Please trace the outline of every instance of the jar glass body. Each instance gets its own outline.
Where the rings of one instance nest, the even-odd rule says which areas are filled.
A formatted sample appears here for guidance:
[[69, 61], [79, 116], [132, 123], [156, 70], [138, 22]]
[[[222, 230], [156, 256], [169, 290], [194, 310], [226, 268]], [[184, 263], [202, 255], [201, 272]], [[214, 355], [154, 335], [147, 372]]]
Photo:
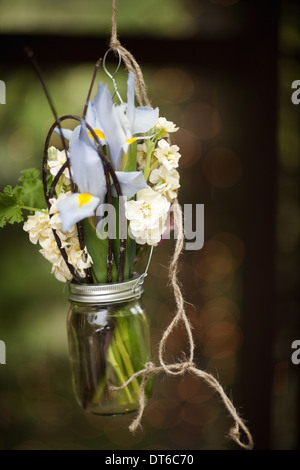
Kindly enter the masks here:
[[[110, 387], [119, 387], [136, 372], [144, 368], [144, 364], [150, 360], [151, 354], [149, 325], [144, 308], [140, 299], [132, 299], [124, 301], [99, 303], [91, 300], [92, 303], [70, 300], [70, 309], [68, 314], [67, 323], [69, 350], [73, 387], [78, 402], [84, 410], [96, 414], [106, 415], [127, 413], [139, 409], [139, 390], [141, 378], [136, 378], [122, 390], [113, 391]], [[152, 387], [151, 380], [146, 388], [146, 396], [149, 397]]]

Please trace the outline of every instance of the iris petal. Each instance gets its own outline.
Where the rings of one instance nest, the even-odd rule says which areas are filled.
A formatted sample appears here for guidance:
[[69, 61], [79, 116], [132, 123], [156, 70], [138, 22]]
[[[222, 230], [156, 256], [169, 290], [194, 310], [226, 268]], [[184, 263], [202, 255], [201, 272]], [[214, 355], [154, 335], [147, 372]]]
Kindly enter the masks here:
[[76, 126], [72, 133], [71, 138], [70, 136], [69, 148], [71, 148], [75, 143], [78, 140], [80, 133], [81, 126], [79, 125], [77, 126]]
[[[144, 189], [149, 187], [146, 182], [142, 171], [124, 172], [117, 171], [116, 174], [121, 187], [122, 195], [130, 199], [141, 189]], [[117, 193], [114, 184], [112, 187], [112, 193], [114, 197], [117, 197]]]
[[159, 108], [154, 109], [150, 107], [136, 107], [135, 119], [132, 128], [132, 134], [136, 134], [143, 133], [147, 132], [153, 128], [158, 120], [159, 116]]
[[78, 139], [74, 142], [70, 142], [70, 158], [73, 171], [73, 177], [74, 181], [77, 185], [80, 192], [92, 194], [94, 196], [99, 197], [102, 201], [106, 192], [106, 183], [104, 171], [102, 163], [97, 151], [88, 136], [86, 125], [83, 119], [82, 121]]
[[[61, 129], [64, 139], [69, 140], [70, 140], [70, 139], [72, 135], [73, 131], [68, 129]], [[54, 129], [54, 131], [57, 135], [61, 136], [60, 130], [58, 127]]]
[[124, 130], [120, 121], [118, 118], [116, 110], [113, 104], [111, 96], [107, 87], [102, 84], [99, 84], [97, 94], [94, 101], [95, 108], [101, 127], [104, 132], [105, 137], [113, 164], [115, 168], [118, 168], [122, 150], [122, 145], [126, 139], [124, 135]]
[[122, 155], [122, 152], [127, 153], [128, 149], [128, 145], [134, 141], [133, 139], [135, 134], [144, 134], [154, 127], [159, 118], [159, 108], [154, 109], [150, 107], [141, 107], [135, 108], [134, 97], [134, 75], [129, 72], [127, 83], [127, 104], [123, 103], [118, 106], [115, 106], [109, 91], [106, 86], [101, 83], [98, 86], [98, 90], [95, 98], [88, 111], [92, 120], [97, 118], [98, 124], [96, 128], [104, 133], [110, 156], [115, 169], [119, 169]]
[[59, 211], [59, 215], [62, 222], [62, 227], [64, 232], [67, 232], [73, 225], [82, 220], [93, 215], [97, 207], [100, 203], [100, 199], [91, 195], [87, 194], [74, 193], [62, 200], [57, 203], [57, 207]]
[[98, 121], [95, 109], [94, 107], [94, 103], [91, 101], [89, 101], [86, 116], [86, 122], [93, 128], [97, 128]]
[[130, 124], [131, 128], [133, 126], [135, 119], [135, 98], [134, 85], [135, 87], [134, 75], [130, 72], [128, 76], [127, 85], [127, 106], [126, 115]]
[[[104, 134], [102, 130], [101, 125], [97, 116], [94, 103], [93, 101], [89, 101], [87, 110], [86, 119], [85, 119], [88, 124], [92, 127], [99, 138], [102, 146], [106, 144]], [[88, 136], [92, 137], [91, 133], [89, 131]]]

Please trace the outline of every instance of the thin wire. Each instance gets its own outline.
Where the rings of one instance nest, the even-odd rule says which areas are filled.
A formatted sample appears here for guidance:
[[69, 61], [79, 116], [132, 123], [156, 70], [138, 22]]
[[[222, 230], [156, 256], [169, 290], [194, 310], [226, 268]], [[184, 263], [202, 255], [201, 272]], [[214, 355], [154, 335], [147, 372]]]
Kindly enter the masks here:
[[[117, 85], [115, 79], [115, 77], [121, 65], [122, 60], [122, 56], [119, 50], [117, 49], [114, 51], [113, 50], [112, 48], [109, 48], [105, 54], [103, 58], [103, 68], [105, 72], [109, 77], [112, 81], [114, 88], [114, 95], [111, 97], [114, 98], [116, 94], [122, 104], [123, 102], [123, 101], [118, 91]], [[106, 60], [107, 56], [110, 51], [111, 51], [116, 52], [117, 52], [118, 56], [118, 64], [116, 68], [114, 73], [112, 74], [109, 72], [106, 66]]]
[[133, 287], [132, 289], [134, 292], [139, 288], [141, 287], [144, 282], [145, 277], [148, 275], [148, 271], [150, 264], [153, 252], [153, 247], [152, 245], [150, 251], [149, 255], [148, 260], [144, 273], [140, 275]]

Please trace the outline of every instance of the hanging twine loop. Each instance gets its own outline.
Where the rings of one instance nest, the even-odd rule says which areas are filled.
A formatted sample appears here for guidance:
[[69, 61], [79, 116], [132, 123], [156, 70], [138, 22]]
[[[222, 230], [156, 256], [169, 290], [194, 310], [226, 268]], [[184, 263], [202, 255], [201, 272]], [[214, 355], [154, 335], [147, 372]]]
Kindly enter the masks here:
[[[112, 387], [112, 390], [120, 390], [124, 388], [134, 379], [142, 376], [142, 380], [140, 386], [139, 407], [138, 414], [129, 427], [129, 430], [133, 433], [140, 427], [142, 418], [146, 404], [145, 393], [145, 388], [150, 374], [155, 375], [163, 372], [170, 376], [181, 375], [189, 373], [202, 380], [219, 395], [224, 405], [234, 422], [234, 424], [227, 435], [231, 439], [243, 449], [250, 450], [253, 448], [253, 439], [246, 425], [238, 413], [233, 404], [226, 394], [223, 388], [214, 376], [196, 367], [194, 363], [194, 350], [195, 346], [192, 334], [192, 327], [186, 315], [184, 305], [184, 300], [178, 280], [178, 276], [179, 258], [183, 249], [184, 238], [181, 208], [179, 204], [175, 202], [174, 207], [174, 216], [175, 222], [178, 228], [178, 236], [173, 256], [169, 266], [169, 281], [174, 293], [177, 309], [175, 316], [165, 331], [159, 344], [159, 365], [156, 365], [151, 362], [146, 363], [143, 369], [135, 373], [125, 382], [119, 387]], [[168, 364], [164, 360], [164, 354], [167, 340], [181, 322], [183, 323], [188, 337], [189, 349], [188, 357], [181, 362]], [[247, 441], [243, 442], [243, 437], [246, 437]]]
[[[192, 327], [185, 311], [185, 304], [178, 278], [179, 263], [179, 259], [184, 247], [184, 241], [183, 218], [181, 209], [179, 204], [176, 200], [173, 207], [175, 225], [177, 228], [177, 238], [174, 252], [170, 262], [168, 275], [169, 283], [174, 293], [176, 305], [176, 313], [173, 319], [164, 332], [159, 344], [158, 354], [159, 356], [159, 365], [149, 362], [145, 364], [143, 369], [132, 375], [128, 380], [118, 387], [110, 387], [115, 391], [122, 390], [136, 378], [142, 377], [140, 386], [139, 403], [139, 407], [137, 415], [129, 427], [129, 430], [133, 433], [141, 426], [141, 422], [146, 404], [145, 388], [150, 375], [155, 375], [162, 373], [172, 376], [184, 375], [185, 373], [189, 373], [202, 380], [218, 394], [234, 423], [227, 436], [242, 448], [248, 450], [253, 449], [253, 438], [245, 423], [239, 415], [233, 404], [216, 378], [212, 375], [196, 367], [194, 363], [194, 351], [195, 347], [192, 332]], [[147, 91], [142, 72], [138, 64], [132, 54], [124, 47], [121, 44], [117, 37], [116, 8], [116, 0], [113, 0], [112, 29], [110, 43], [110, 48], [120, 54], [128, 71], [132, 72], [135, 77], [137, 99], [140, 105], [150, 106], [150, 102], [147, 95]], [[164, 359], [166, 344], [170, 336], [179, 324], [184, 325], [188, 339], [188, 357], [177, 363], [167, 363]]]
[[116, 52], [119, 52], [126, 67], [128, 71], [133, 72], [135, 79], [135, 91], [138, 102], [140, 106], [150, 106], [150, 102], [147, 94], [147, 90], [146, 86], [141, 69], [139, 65], [133, 55], [122, 45], [118, 39], [117, 34], [117, 19], [116, 21], [117, 9], [116, 0], [113, 0], [113, 8], [112, 19], [111, 36], [109, 45], [112, 50]]

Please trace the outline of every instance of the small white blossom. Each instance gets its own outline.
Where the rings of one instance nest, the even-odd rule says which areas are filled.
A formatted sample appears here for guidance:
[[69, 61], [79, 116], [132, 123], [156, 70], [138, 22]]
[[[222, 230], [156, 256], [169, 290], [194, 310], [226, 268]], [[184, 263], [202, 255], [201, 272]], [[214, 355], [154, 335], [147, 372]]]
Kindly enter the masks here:
[[147, 147], [145, 143], [141, 143], [143, 144], [137, 144], [137, 157], [138, 169], [140, 170], [144, 168], [146, 162], [147, 152]]
[[28, 216], [27, 220], [23, 226], [23, 230], [29, 233], [29, 238], [32, 244], [36, 244], [40, 240], [48, 237], [51, 230], [49, 226], [49, 217], [47, 212], [36, 211], [34, 215]]
[[154, 190], [159, 192], [167, 197], [167, 198], [171, 203], [177, 196], [177, 191], [180, 186], [179, 180], [180, 178], [178, 171], [175, 169], [168, 170], [163, 164], [158, 169], [154, 169], [151, 173], [149, 179], [151, 183], [156, 185], [153, 188]]
[[178, 131], [179, 127], [175, 127], [177, 126], [171, 121], [167, 121], [167, 119], [163, 117], [159, 117], [159, 118], [156, 124], [155, 125], [155, 131], [160, 137], [164, 137], [168, 135], [169, 133], [173, 133]]
[[71, 191], [68, 191], [64, 193], [63, 192], [57, 197], [59, 198], [53, 198], [49, 200], [50, 204], [51, 204], [50, 213], [51, 217], [49, 221], [51, 228], [56, 230], [62, 240], [67, 238], [70, 237], [76, 236], [77, 232], [77, 230], [76, 225], [71, 226], [67, 232], [66, 233], [62, 231], [62, 223], [57, 206], [58, 203], [73, 194], [72, 193]]
[[[48, 149], [48, 165], [51, 175], [55, 177], [60, 170], [62, 166], [66, 163], [66, 154], [64, 150], [60, 151], [53, 146]], [[69, 169], [65, 168], [62, 175], [62, 183], [65, 187], [70, 185], [70, 176]]]
[[64, 260], [61, 256], [58, 262], [53, 264], [52, 267], [51, 273], [55, 276], [58, 281], [62, 282], [66, 282], [72, 280], [72, 276]]
[[87, 253], [86, 249], [81, 250], [78, 239], [77, 237], [73, 237], [69, 242], [69, 246], [66, 250], [68, 257], [68, 261], [74, 266], [75, 266], [78, 273], [81, 277], [85, 277], [85, 269], [89, 268], [92, 264], [92, 260], [91, 256]]
[[66, 193], [61, 193], [58, 198], [50, 199], [51, 208], [50, 209], [50, 215], [46, 212], [35, 212], [34, 216], [29, 216], [27, 220], [24, 224], [23, 229], [29, 233], [30, 241], [35, 244], [39, 243], [41, 247], [40, 252], [52, 265], [52, 272], [57, 279], [62, 282], [66, 282], [72, 279], [72, 275], [69, 270], [65, 261], [62, 256], [57, 244], [53, 231], [54, 228], [61, 241], [61, 247], [65, 249], [69, 262], [82, 279], [86, 276], [85, 269], [91, 267], [92, 263], [92, 259], [86, 250], [81, 250], [78, 238], [76, 225], [70, 227], [69, 231], [65, 233], [62, 230], [62, 223], [60, 219], [57, 207], [57, 203], [61, 200], [67, 197], [70, 193]]
[[61, 254], [56, 242], [54, 236], [52, 236], [42, 241], [40, 244], [42, 248], [40, 252], [48, 261], [55, 265], [59, 265], [61, 258]]
[[178, 153], [179, 147], [176, 145], [170, 145], [165, 139], [161, 139], [158, 143], [158, 146], [154, 152], [154, 154], [160, 163], [165, 166], [168, 170], [172, 170], [173, 168], [177, 168], [179, 165], [179, 160], [181, 156], [179, 152]]
[[161, 240], [162, 235], [166, 229], [166, 222], [170, 205], [166, 198], [149, 187], [138, 191], [136, 201], [127, 201], [125, 204], [125, 213], [126, 217], [130, 222], [129, 226], [131, 234], [138, 244], [142, 244], [157, 245]]

